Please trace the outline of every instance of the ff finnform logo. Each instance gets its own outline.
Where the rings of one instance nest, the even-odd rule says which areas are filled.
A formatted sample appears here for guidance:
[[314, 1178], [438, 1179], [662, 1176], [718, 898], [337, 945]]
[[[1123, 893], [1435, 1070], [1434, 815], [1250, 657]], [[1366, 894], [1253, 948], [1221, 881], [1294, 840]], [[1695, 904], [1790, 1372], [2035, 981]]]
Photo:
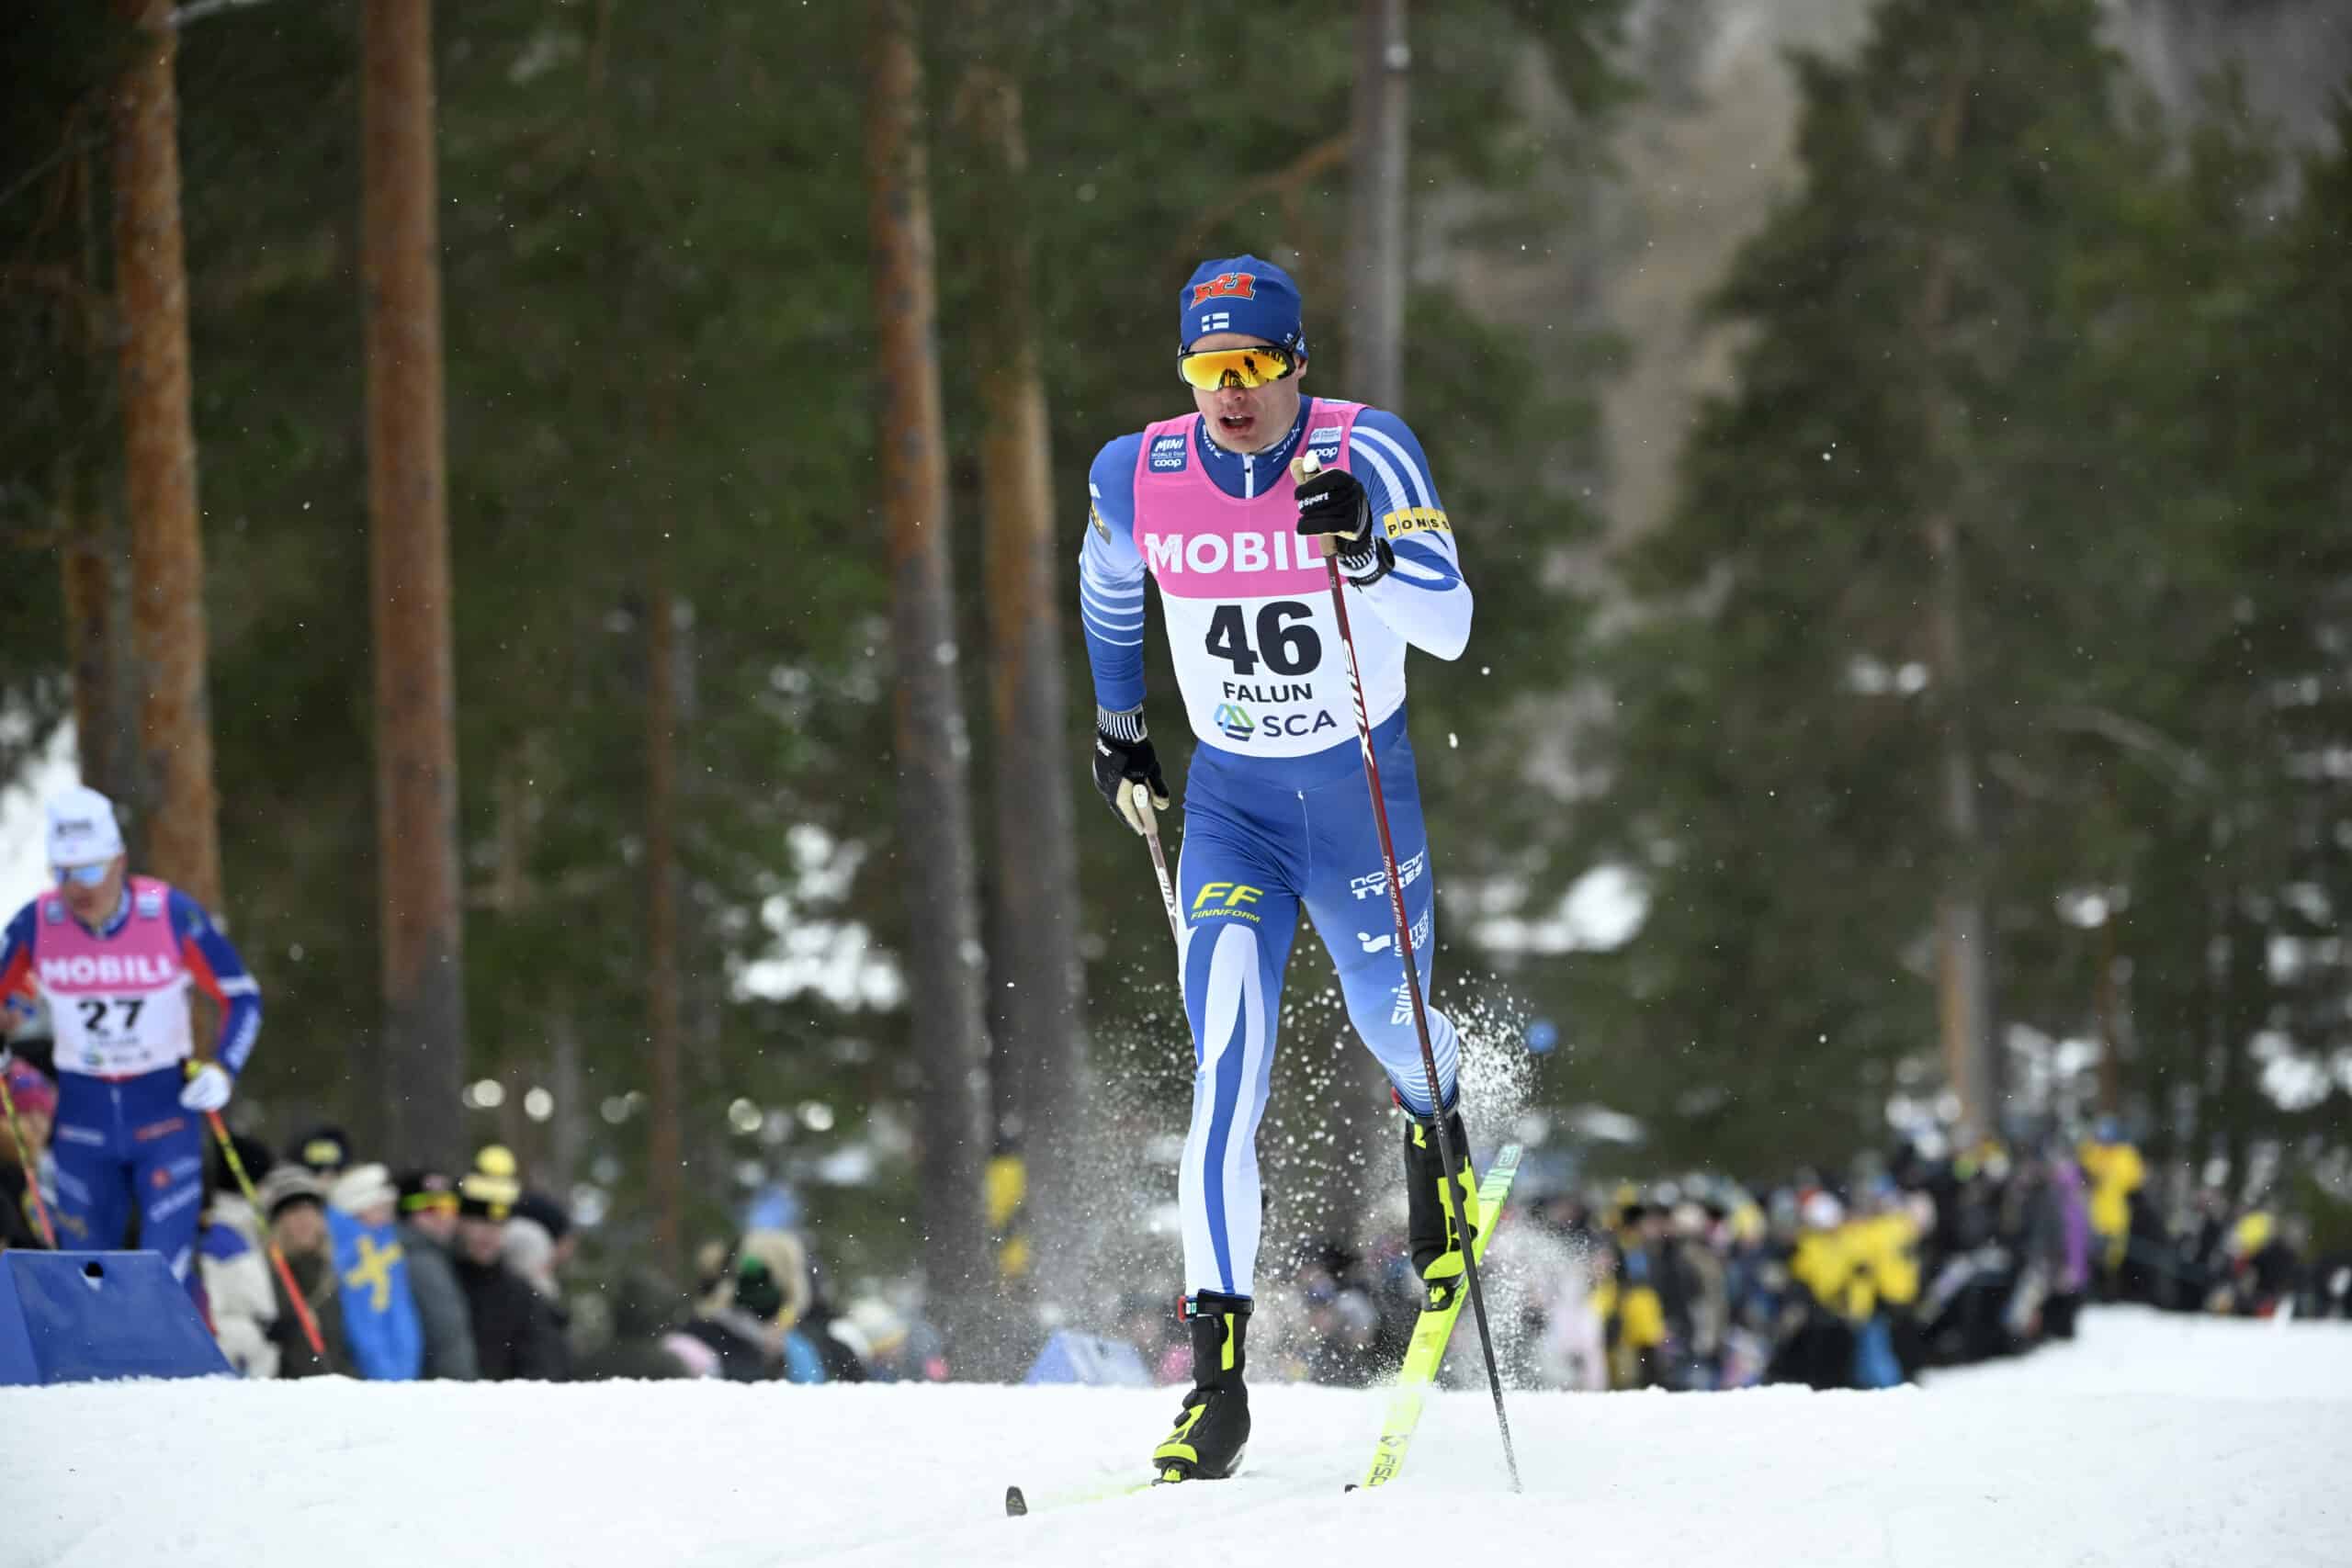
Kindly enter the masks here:
[[1248, 709], [1232, 702], [1218, 705], [1213, 715], [1213, 721], [1223, 733], [1232, 739], [1245, 741], [1251, 738], [1257, 727]]
[[1191, 904], [1191, 918], [1193, 921], [1236, 918], [1257, 922], [1261, 918], [1245, 907], [1258, 901], [1264, 890], [1257, 886], [1220, 881], [1205, 883]]
[[1188, 458], [1188, 438], [1181, 434], [1155, 437], [1148, 460], [1149, 468], [1156, 472], [1177, 472], [1185, 468]]

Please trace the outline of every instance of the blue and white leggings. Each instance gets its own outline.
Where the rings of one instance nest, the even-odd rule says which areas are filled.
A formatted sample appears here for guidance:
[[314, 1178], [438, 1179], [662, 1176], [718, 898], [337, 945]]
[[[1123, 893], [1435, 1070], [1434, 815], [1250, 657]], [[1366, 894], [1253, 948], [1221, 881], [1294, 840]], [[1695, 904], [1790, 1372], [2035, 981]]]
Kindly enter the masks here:
[[[1352, 741], [1308, 758], [1251, 761], [1204, 745], [1195, 751], [1186, 780], [1178, 899], [1186, 922], [1179, 962], [1196, 1062], [1191, 1123], [1179, 1176], [1187, 1291], [1250, 1296], [1261, 1233], [1261, 1183], [1255, 1142], [1269, 1092], [1283, 978], [1303, 902], [1337, 967], [1351, 1024], [1380, 1062], [1408, 1111], [1430, 1113], [1428, 1085], [1403, 975], [1377, 832], [1357, 746]], [[1423, 998], [1428, 998], [1434, 938], [1432, 881], [1414, 761], [1400, 711], [1375, 732], [1375, 748]], [[1452, 1021], [1432, 1008], [1428, 1015], [1441, 1092], [1448, 1107], [1454, 1103], [1459, 1040]]]

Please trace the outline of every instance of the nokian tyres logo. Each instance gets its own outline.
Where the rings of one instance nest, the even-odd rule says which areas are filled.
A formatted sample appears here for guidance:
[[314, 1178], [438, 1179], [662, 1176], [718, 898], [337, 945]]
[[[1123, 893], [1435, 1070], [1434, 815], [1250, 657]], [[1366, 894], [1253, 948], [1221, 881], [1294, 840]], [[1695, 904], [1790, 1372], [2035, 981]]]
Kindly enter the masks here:
[[1213, 721], [1227, 738], [1239, 741], [1246, 741], [1251, 738], [1257, 728], [1256, 722], [1247, 709], [1236, 704], [1220, 704], [1214, 711]]

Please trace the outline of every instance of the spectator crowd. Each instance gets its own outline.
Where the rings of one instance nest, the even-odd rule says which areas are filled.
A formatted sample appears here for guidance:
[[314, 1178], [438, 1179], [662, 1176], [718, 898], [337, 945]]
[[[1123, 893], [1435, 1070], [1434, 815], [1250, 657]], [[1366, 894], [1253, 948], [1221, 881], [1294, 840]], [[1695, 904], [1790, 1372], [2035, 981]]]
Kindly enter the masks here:
[[[481, 1148], [465, 1170], [401, 1169], [356, 1156], [342, 1129], [321, 1125], [288, 1141], [283, 1156], [260, 1139], [240, 1134], [211, 1149], [190, 1292], [232, 1369], [249, 1379], [339, 1374], [376, 1381], [564, 1381], [594, 1377], [778, 1379], [797, 1382], [944, 1378], [946, 1365], [937, 1334], [873, 1300], [846, 1314], [834, 1310], [797, 1235], [757, 1229], [701, 1249], [690, 1294], [641, 1270], [594, 1294], [598, 1333], [577, 1332], [571, 1267], [579, 1234], [561, 1201], [526, 1183], [512, 1153], [497, 1144]], [[55, 1172], [49, 1148], [57, 1091], [32, 1059], [20, 1055], [6, 1069], [8, 1115], [0, 1128], [0, 1248], [52, 1246]]]
[[[1489, 1265], [1491, 1305], [1516, 1382], [1556, 1388], [1705, 1390], [1787, 1382], [1825, 1388], [1880, 1388], [2074, 1336], [2077, 1312], [2088, 1301], [2139, 1303], [2166, 1310], [2250, 1316], [2352, 1317], [2352, 1252], [2313, 1256], [2307, 1218], [2268, 1202], [2235, 1201], [2215, 1185], [2159, 1188], [2137, 1147], [2104, 1121], [2083, 1138], [1984, 1145], [1947, 1156], [1909, 1145], [1849, 1177], [1807, 1171], [1754, 1189], [1705, 1173], [1648, 1186], [1515, 1196], [1509, 1234]], [[1261, 1292], [1258, 1362], [1291, 1378], [1347, 1384], [1374, 1382], [1397, 1365], [1420, 1299], [1399, 1230], [1367, 1249], [1324, 1242], [1300, 1249], [1281, 1289]], [[1152, 1300], [1129, 1299], [1121, 1326], [1167, 1381], [1182, 1375], [1185, 1357]], [[1453, 1375], [1484, 1378], [1476, 1358], [1455, 1355]]]
[[[2077, 1311], [2093, 1299], [2237, 1315], [2352, 1316], [2352, 1254], [2313, 1255], [2305, 1217], [2207, 1188], [2157, 1183], [2137, 1148], [2105, 1122], [2086, 1137], [1934, 1155], [1911, 1145], [1846, 1178], [1808, 1171], [1760, 1189], [1702, 1174], [1644, 1188], [1529, 1192], [1489, 1268], [1492, 1305], [1518, 1383], [1581, 1390], [1734, 1388], [1769, 1382], [1873, 1389], [2073, 1336]], [[756, 1228], [698, 1251], [690, 1291], [639, 1269], [589, 1289], [570, 1278], [580, 1233], [560, 1200], [528, 1184], [507, 1148], [489, 1145], [463, 1170], [399, 1169], [360, 1156], [340, 1129], [322, 1125], [274, 1148], [245, 1135], [212, 1148], [191, 1292], [232, 1367], [247, 1378], [345, 1375], [378, 1381], [688, 1378], [814, 1382], [944, 1379], [948, 1348], [920, 1314], [871, 1295], [840, 1310], [799, 1235]], [[1371, 1247], [1302, 1247], [1261, 1290], [1254, 1340], [1261, 1376], [1365, 1385], [1396, 1367], [1420, 1299], [1399, 1227]], [[47, 1246], [55, 1190], [48, 1149], [56, 1090], [32, 1060], [20, 1056], [6, 1069], [8, 1117], [0, 1130], [0, 1248]], [[1166, 1297], [1129, 1295], [1114, 1327], [1164, 1382], [1188, 1378], [1187, 1353]], [[1482, 1376], [1475, 1357], [1455, 1356], [1452, 1371]]]

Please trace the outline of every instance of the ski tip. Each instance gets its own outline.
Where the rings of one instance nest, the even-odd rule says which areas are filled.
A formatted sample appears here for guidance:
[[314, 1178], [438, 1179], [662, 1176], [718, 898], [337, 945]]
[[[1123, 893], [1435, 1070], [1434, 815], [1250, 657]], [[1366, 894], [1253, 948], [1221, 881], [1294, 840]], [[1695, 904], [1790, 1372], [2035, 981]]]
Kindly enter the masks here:
[[1343, 1487], [1343, 1493], [1351, 1493], [1360, 1489], [1359, 1483], [1346, 1483]]
[[1020, 1485], [1009, 1485], [1006, 1490], [1004, 1503], [1006, 1517], [1016, 1517], [1026, 1516], [1028, 1510], [1024, 1495]]

